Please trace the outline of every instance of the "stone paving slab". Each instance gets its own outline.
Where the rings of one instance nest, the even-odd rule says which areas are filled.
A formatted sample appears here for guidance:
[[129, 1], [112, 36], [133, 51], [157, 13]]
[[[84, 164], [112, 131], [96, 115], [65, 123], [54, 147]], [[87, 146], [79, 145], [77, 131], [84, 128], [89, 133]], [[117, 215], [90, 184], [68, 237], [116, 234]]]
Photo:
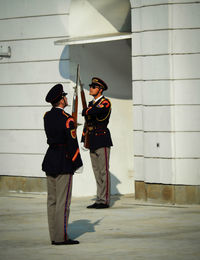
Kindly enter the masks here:
[[8, 193], [0, 195], [0, 260], [9, 260], [13, 259], [28, 260], [52, 260], [56, 259], [63, 260], [88, 260], [92, 259], [103, 260], [114, 260], [118, 259], [127, 260], [159, 259], [164, 260], [200, 260], [200, 206], [192, 205], [173, 205], [147, 203], [135, 200], [132, 195], [120, 196], [113, 196], [112, 201], [112, 207], [108, 209], [85, 209], [92, 202], [92, 198], [72, 198], [69, 226], [69, 236], [80, 241], [80, 245], [62, 246], [54, 246], [50, 245], [48, 230], [46, 211], [46, 194], [29, 194]]

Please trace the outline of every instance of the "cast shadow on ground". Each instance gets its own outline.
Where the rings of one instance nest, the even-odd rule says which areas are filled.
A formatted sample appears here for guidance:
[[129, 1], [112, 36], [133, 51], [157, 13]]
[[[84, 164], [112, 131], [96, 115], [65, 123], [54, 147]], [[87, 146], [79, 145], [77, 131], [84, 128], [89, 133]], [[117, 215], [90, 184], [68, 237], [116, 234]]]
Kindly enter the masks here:
[[71, 239], [75, 239], [86, 233], [91, 232], [95, 232], [95, 226], [99, 225], [101, 221], [104, 218], [101, 218], [94, 222], [91, 222], [91, 221], [87, 219], [83, 219], [74, 221], [70, 224], [69, 225], [69, 229], [70, 237]]

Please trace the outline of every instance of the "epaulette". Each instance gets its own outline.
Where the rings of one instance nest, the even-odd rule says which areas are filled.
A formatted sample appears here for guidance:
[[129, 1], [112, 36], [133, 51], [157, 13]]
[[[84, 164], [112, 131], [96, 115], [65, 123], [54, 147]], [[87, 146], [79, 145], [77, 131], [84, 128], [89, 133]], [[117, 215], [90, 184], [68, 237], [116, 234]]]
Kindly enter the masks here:
[[99, 105], [106, 99], [104, 98], [102, 98], [99, 103]]
[[63, 110], [62, 113], [62, 114], [68, 118], [71, 116]]
[[105, 101], [109, 101], [107, 102], [111, 103], [109, 99], [104, 97], [103, 97], [99, 103], [99, 104]]

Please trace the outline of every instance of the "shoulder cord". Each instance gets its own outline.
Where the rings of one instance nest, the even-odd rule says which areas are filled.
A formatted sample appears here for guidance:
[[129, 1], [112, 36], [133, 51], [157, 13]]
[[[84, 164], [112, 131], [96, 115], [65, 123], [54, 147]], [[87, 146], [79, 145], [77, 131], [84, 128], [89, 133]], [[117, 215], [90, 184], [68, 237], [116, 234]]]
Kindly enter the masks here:
[[111, 105], [110, 103], [110, 108], [108, 113], [105, 118], [101, 119], [98, 119], [96, 116], [96, 120], [100, 122], [106, 120], [109, 115], [110, 115], [111, 109]]

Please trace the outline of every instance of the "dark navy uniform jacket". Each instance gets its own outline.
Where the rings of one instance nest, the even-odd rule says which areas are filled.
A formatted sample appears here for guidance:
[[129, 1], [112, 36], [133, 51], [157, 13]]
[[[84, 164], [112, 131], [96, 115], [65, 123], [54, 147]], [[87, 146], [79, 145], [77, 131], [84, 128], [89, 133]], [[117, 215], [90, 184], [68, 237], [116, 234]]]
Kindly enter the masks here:
[[47, 138], [47, 142], [49, 146], [43, 161], [42, 165], [42, 169], [46, 174], [51, 176], [55, 176], [59, 174], [73, 174], [77, 169], [83, 165], [82, 162], [76, 135], [76, 130], [74, 124], [74, 120], [71, 115], [70, 115], [63, 110], [59, 108], [53, 108], [45, 114], [44, 119], [44, 125], [45, 131]]
[[[93, 101], [91, 101], [86, 109], [83, 109], [82, 114], [85, 118], [87, 123], [89, 134], [89, 149], [91, 150], [95, 150], [99, 148], [105, 147], [109, 147], [113, 145], [110, 132], [106, 125], [108, 125], [111, 112], [111, 104], [109, 100], [103, 96], [102, 98], [93, 104]], [[82, 140], [80, 141], [84, 142], [85, 135], [86, 131], [86, 127], [83, 131]]]

